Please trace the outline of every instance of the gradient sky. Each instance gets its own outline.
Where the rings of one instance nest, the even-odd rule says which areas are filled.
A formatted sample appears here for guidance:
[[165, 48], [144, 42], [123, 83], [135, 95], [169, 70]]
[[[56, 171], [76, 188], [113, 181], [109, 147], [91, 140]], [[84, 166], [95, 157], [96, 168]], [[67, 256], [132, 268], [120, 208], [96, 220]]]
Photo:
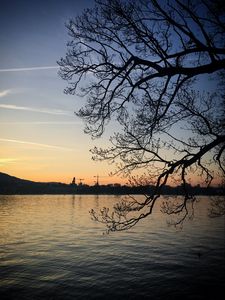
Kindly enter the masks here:
[[[69, 18], [81, 13], [84, 8], [92, 7], [94, 0], [37, 0], [33, 1], [25, 0], [13, 1], [1, 1], [0, 20], [0, 146], [0, 171], [22, 178], [38, 181], [57, 181], [69, 183], [73, 177], [84, 179], [84, 183], [93, 184], [95, 180], [94, 176], [100, 175], [100, 183], [110, 183], [121, 182], [120, 178], [107, 176], [114, 168], [106, 163], [92, 161], [89, 149], [95, 145], [106, 146], [109, 136], [113, 133], [115, 124], [108, 127], [104, 137], [95, 141], [83, 133], [84, 125], [73, 113], [82, 105], [84, 99], [62, 93], [67, 84], [57, 75], [58, 67], [56, 61], [66, 54], [66, 43], [69, 39], [65, 25]], [[200, 89], [216, 90], [213, 82], [207, 81], [204, 78], [197, 83]]]
[[16, 176], [37, 181], [57, 181], [69, 183], [73, 176], [84, 179], [86, 183], [93, 184], [97, 173], [100, 177], [100, 183], [115, 182], [121, 181], [114, 177], [109, 178], [108, 173], [113, 170], [105, 163], [92, 162], [89, 150], [96, 144], [104, 145], [106, 139], [92, 141], [90, 136], [84, 134], [82, 121], [74, 116], [74, 112], [81, 104], [81, 100], [74, 96], [64, 95], [63, 90], [66, 86], [66, 82], [59, 77], [56, 61], [66, 54], [66, 44], [68, 37], [65, 23], [68, 19], [77, 15], [84, 9], [93, 5], [93, 0], [71, 0], [43, 1], [15, 0], [11, 1], [1, 1], [0, 20], [0, 146], [0, 171]]

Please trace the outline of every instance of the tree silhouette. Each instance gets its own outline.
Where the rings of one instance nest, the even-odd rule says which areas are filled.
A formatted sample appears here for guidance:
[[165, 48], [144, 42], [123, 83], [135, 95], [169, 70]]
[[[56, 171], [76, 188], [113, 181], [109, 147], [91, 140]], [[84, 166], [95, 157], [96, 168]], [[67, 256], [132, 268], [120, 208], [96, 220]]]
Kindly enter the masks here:
[[225, 116], [225, 12], [223, 1], [195, 0], [184, 1], [176, 0], [167, 1], [145, 0], [136, 1], [110, 0], [95, 0], [95, 8], [85, 10], [81, 15], [67, 23], [70, 39], [66, 56], [59, 61], [61, 77], [69, 82], [65, 92], [69, 94], [78, 94], [84, 96], [87, 102], [77, 113], [86, 123], [85, 132], [95, 137], [100, 137], [109, 121], [113, 119], [119, 123], [122, 129], [110, 138], [112, 146], [106, 149], [96, 148], [92, 149], [94, 160], [106, 160], [117, 165], [114, 173], [121, 173], [130, 177], [141, 169], [143, 176], [133, 176], [133, 182], [140, 184], [155, 184], [155, 188], [140, 203], [134, 197], [129, 201], [122, 201], [115, 206], [112, 214], [106, 207], [98, 214], [92, 210], [93, 218], [106, 224], [109, 230], [123, 230], [132, 227], [141, 219], [152, 213], [155, 202], [161, 194], [163, 186], [172, 180], [182, 185], [184, 197], [179, 202], [168, 201], [164, 203], [162, 209], [165, 213], [179, 216], [177, 223], [182, 223], [189, 212], [188, 206], [193, 204], [195, 199], [188, 191], [188, 178], [194, 174], [199, 175], [208, 186], [216, 176], [224, 176], [225, 172]]

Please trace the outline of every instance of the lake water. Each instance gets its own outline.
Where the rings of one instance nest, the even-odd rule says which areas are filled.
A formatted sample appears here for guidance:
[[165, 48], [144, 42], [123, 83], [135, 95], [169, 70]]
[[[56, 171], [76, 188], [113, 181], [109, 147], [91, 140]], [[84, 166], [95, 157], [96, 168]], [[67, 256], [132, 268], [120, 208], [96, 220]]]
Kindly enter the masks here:
[[209, 198], [201, 197], [195, 208], [195, 216], [193, 220], [187, 220], [182, 230], [177, 230], [173, 227], [167, 225], [168, 216], [161, 214], [158, 203], [152, 216], [142, 221], [131, 230], [103, 235], [104, 228], [99, 224], [91, 220], [89, 213], [90, 208], [99, 209], [104, 206], [112, 206], [119, 198], [115, 196], [63, 195], [24, 196], [0, 196], [0, 299], [64, 299], [186, 299], [218, 299], [224, 299], [224, 271], [225, 267], [224, 244], [224, 217], [213, 219], [208, 217]]

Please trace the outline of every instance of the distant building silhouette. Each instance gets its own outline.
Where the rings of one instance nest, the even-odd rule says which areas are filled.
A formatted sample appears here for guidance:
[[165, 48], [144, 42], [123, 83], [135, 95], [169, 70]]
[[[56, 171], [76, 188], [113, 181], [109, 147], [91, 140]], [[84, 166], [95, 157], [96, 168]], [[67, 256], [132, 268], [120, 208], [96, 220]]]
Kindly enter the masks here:
[[84, 179], [80, 178], [79, 179], [80, 183], [79, 181], [79, 186], [82, 186], [83, 185], [82, 182]]
[[71, 185], [76, 185], [76, 180], [74, 176], [73, 179], [71, 183]]

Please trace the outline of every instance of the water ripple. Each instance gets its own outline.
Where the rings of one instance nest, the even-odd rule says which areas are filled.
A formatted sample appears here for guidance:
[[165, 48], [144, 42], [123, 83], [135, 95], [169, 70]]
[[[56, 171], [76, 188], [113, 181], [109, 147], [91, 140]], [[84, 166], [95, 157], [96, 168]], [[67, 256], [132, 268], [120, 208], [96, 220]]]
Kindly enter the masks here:
[[215, 293], [224, 293], [223, 283], [225, 278], [224, 269], [224, 219], [207, 219], [207, 198], [202, 198], [198, 204], [199, 209], [194, 220], [190, 220], [182, 230], [178, 231], [166, 225], [166, 218], [156, 211], [155, 215], [143, 221], [130, 231], [102, 236], [103, 228], [91, 220], [88, 211], [92, 208], [98, 208], [102, 206], [113, 205], [118, 198], [107, 196], [65, 196], [45, 196], [0, 196], [0, 289], [1, 299], [38, 299], [61, 299], [65, 300], [80, 299], [170, 299], [205, 299], [207, 295], [216, 299]]

